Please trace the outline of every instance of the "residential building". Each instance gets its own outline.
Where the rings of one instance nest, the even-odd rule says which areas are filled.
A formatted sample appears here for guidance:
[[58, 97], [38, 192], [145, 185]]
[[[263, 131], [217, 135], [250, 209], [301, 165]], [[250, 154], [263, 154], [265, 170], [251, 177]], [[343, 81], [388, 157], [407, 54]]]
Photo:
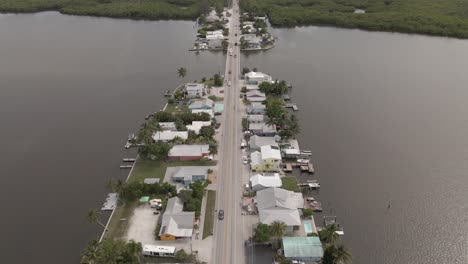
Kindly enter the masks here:
[[275, 137], [265, 137], [254, 135], [250, 137], [249, 142], [249, 146], [251, 151], [260, 151], [261, 147], [264, 146], [270, 145], [278, 147]]
[[272, 136], [276, 135], [277, 131], [276, 126], [272, 125], [268, 125], [265, 123], [250, 123], [249, 126], [249, 130], [254, 134], [260, 136]]
[[[242, 36], [245, 42], [246, 44], [247, 42], [247, 49], [261, 49], [261, 45], [262, 39], [255, 34], [243, 34]], [[256, 30], [252, 28], [252, 31], [255, 32]]]
[[318, 236], [312, 237], [282, 237], [282, 243], [283, 253], [286, 259], [291, 260], [303, 261], [308, 263], [313, 262], [320, 262], [323, 257], [324, 253], [323, 247], [320, 240]]
[[193, 131], [197, 134], [201, 133], [200, 132], [200, 129], [204, 126], [211, 126], [211, 121], [192, 121], [192, 124], [186, 126], [187, 129]]
[[157, 132], [153, 134], [153, 138], [154, 142], [160, 141], [167, 142], [172, 140], [177, 137], [178, 137], [184, 140], [187, 140], [188, 136], [188, 132], [186, 131], [174, 131], [164, 130], [162, 131], [157, 131]]
[[249, 123], [263, 123], [265, 121], [266, 117], [265, 115], [258, 114], [254, 114], [252, 115], [248, 115], [247, 117], [247, 121], [248, 119]]
[[301, 224], [301, 220], [299, 210], [304, 208], [304, 200], [302, 194], [278, 188], [267, 188], [256, 192], [256, 204], [259, 214], [260, 222], [269, 225], [275, 221], [279, 221], [285, 223], [287, 227], [286, 230], [286, 234], [293, 234], [294, 229], [298, 229]]
[[287, 143], [283, 145], [281, 150], [283, 157], [288, 158], [298, 158], [301, 154], [301, 153], [298, 142], [296, 139], [289, 139]]
[[210, 99], [206, 98], [205, 99], [195, 100], [191, 101], [191, 102], [188, 107], [191, 110], [209, 110], [213, 109], [214, 105], [214, 101]]
[[198, 180], [206, 180], [208, 176], [208, 171], [209, 169], [213, 169], [215, 167], [209, 166], [179, 166], [174, 169], [171, 174], [171, 177], [174, 182], [180, 182], [185, 184], [186, 185]]
[[166, 131], [166, 130], [171, 131], [177, 131], [176, 125], [175, 122], [159, 122], [158, 124], [161, 129], [161, 130]]
[[251, 177], [250, 178], [250, 184], [251, 190], [255, 192], [261, 190], [268, 188], [276, 187], [280, 187], [282, 186], [282, 182], [280, 177], [278, 173], [264, 173], [263, 175], [261, 174], [257, 174]]
[[260, 148], [260, 152], [256, 151], [252, 152], [250, 156], [251, 160], [251, 171], [271, 171], [276, 172], [280, 170], [281, 158], [281, 154], [279, 149], [277, 146], [267, 145]]
[[250, 90], [252, 91], [247, 91], [246, 95], [246, 99], [250, 102], [263, 102], [266, 100], [266, 96], [265, 93], [261, 92], [258, 90]]
[[250, 114], [265, 114], [266, 110], [266, 106], [261, 103], [257, 102], [251, 102], [247, 107], [247, 113]]
[[198, 145], [188, 145], [182, 144], [180, 145], [174, 145], [171, 149], [168, 154], [168, 159], [171, 160], [179, 160], [183, 161], [190, 160], [198, 160], [209, 155], [209, 146], [208, 144]]
[[183, 212], [183, 202], [177, 197], [172, 198], [168, 199], [165, 213], [163, 214], [159, 236], [161, 240], [174, 240], [182, 238], [191, 238], [193, 233], [193, 228], [194, 222], [195, 212]]
[[185, 90], [187, 98], [199, 98], [205, 95], [205, 86], [204, 84], [196, 83], [187, 83], [185, 86]]
[[222, 49], [223, 47], [224, 36], [222, 35], [207, 35], [206, 38], [208, 42], [208, 48], [211, 49]]
[[268, 75], [261, 72], [254, 72], [252, 71], [245, 74], [245, 79], [248, 84], [259, 84], [263, 82], [272, 82], [272, 77]]

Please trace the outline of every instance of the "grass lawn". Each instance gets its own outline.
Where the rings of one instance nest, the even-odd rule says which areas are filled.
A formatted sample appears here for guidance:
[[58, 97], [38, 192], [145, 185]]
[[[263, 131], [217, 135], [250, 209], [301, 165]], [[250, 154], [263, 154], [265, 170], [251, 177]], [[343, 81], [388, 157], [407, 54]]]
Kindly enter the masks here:
[[134, 210], [138, 204], [138, 200], [134, 202], [128, 203], [122, 205], [118, 205], [114, 212], [114, 213], [108, 227], [108, 231], [104, 237], [106, 239], [122, 239], [126, 234], [128, 228], [129, 222]]
[[142, 182], [146, 178], [159, 178], [162, 183], [167, 167], [186, 166], [212, 166], [216, 165], [216, 161], [207, 161], [203, 160], [197, 161], [174, 161], [172, 162], [160, 161], [144, 160], [139, 158], [136, 162], [132, 173], [129, 178], [129, 182], [133, 182], [138, 181]]
[[285, 177], [281, 178], [282, 182], [282, 188], [292, 191], [299, 192], [300, 190], [299, 186], [297, 186], [297, 182], [296, 178], [292, 176], [287, 176], [289, 177]]
[[207, 201], [205, 210], [205, 214], [203, 230], [202, 239], [204, 239], [209, 236], [210, 236], [213, 228], [214, 220], [214, 215], [216, 196], [216, 191], [211, 190], [207, 190]]

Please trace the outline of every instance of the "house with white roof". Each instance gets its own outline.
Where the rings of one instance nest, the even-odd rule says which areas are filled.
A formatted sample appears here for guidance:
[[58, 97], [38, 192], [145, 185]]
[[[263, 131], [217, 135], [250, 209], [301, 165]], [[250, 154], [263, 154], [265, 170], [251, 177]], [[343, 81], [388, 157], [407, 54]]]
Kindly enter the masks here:
[[266, 96], [265, 93], [261, 92], [258, 90], [250, 90], [252, 91], [247, 91], [246, 96], [247, 101], [252, 102], [263, 102], [266, 100]]
[[257, 102], [251, 102], [247, 107], [247, 113], [250, 114], [265, 114], [266, 110], [266, 106], [264, 104]]
[[209, 155], [209, 146], [208, 144], [196, 145], [191, 145], [181, 144], [179, 145], [174, 145], [171, 149], [168, 154], [168, 159], [171, 160], [179, 160], [183, 161], [190, 160], [198, 160]]
[[193, 131], [197, 134], [201, 133], [200, 132], [200, 129], [204, 126], [211, 126], [211, 121], [192, 121], [192, 124], [186, 126], [187, 129]]
[[279, 221], [285, 223], [287, 227], [285, 232], [288, 234], [292, 233], [294, 228], [301, 225], [300, 210], [304, 209], [304, 201], [302, 193], [298, 193], [278, 188], [267, 188], [256, 192], [256, 204], [259, 214], [260, 222], [269, 225], [275, 221]]
[[272, 82], [272, 77], [264, 73], [260, 72], [254, 72], [252, 71], [245, 74], [245, 79], [248, 84], [259, 84], [263, 82]]
[[261, 190], [268, 188], [276, 187], [280, 187], [282, 186], [282, 182], [280, 177], [278, 173], [264, 173], [263, 175], [261, 174], [257, 174], [251, 177], [249, 182], [250, 184], [251, 190], [255, 192]]
[[198, 100], [193, 100], [189, 105], [188, 107], [190, 111], [197, 110], [212, 110], [214, 106], [214, 101], [210, 99], [206, 98]]
[[245, 86], [247, 91], [258, 90], [259, 90], [259, 88], [258, 84], [246, 84]]
[[252, 171], [269, 171], [276, 172], [280, 170], [281, 158], [281, 154], [278, 146], [267, 145], [261, 147], [259, 151], [252, 152], [250, 155], [251, 163], [250, 163]]
[[249, 142], [249, 146], [251, 151], [260, 151], [261, 147], [264, 146], [270, 145], [278, 147], [278, 145], [275, 137], [265, 137], [254, 135], [250, 137]]
[[184, 140], [187, 140], [188, 136], [188, 132], [186, 131], [174, 131], [165, 130], [161, 131], [157, 131], [156, 133], [154, 133], [152, 137], [154, 142], [162, 141], [163, 142], [167, 142], [172, 140], [177, 137], [178, 137]]
[[193, 229], [194, 223], [195, 212], [183, 212], [183, 203], [180, 198], [176, 197], [172, 198], [168, 199], [166, 209], [164, 214], [163, 214], [159, 236], [161, 240], [174, 240], [182, 238], [191, 238], [193, 233]]
[[252, 115], [248, 115], [247, 117], [247, 121], [248, 119], [249, 123], [263, 123], [265, 121], [266, 117], [265, 115], [258, 114], [254, 114]]
[[200, 83], [187, 83], [185, 86], [185, 91], [187, 98], [199, 98], [205, 95], [206, 92], [205, 85]]
[[272, 136], [276, 135], [277, 131], [276, 126], [272, 125], [269, 125], [265, 123], [250, 123], [249, 126], [249, 131], [251, 131], [254, 135], [263, 136]]
[[176, 125], [175, 122], [159, 122], [158, 124], [161, 129], [162, 130], [167, 131], [165, 130], [173, 131], [177, 131]]

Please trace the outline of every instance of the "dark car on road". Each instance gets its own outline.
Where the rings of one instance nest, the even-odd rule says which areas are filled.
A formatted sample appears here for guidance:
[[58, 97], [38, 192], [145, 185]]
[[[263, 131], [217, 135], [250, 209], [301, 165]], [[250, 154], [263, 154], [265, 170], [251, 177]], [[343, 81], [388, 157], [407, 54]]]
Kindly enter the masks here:
[[219, 210], [218, 214], [218, 218], [219, 220], [223, 220], [224, 218], [224, 210], [220, 209], [222, 210]]

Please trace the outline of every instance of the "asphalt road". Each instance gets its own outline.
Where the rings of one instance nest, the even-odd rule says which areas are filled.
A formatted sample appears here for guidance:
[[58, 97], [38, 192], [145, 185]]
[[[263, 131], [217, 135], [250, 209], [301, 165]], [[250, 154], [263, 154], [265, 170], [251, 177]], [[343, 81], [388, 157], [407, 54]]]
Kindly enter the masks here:
[[[224, 210], [224, 220], [218, 220], [217, 214], [214, 228], [213, 255], [213, 263], [220, 264], [234, 264], [245, 263], [244, 241], [243, 230], [243, 221], [241, 213], [242, 185], [242, 181], [243, 167], [241, 158], [242, 154], [240, 147], [242, 135], [242, 130], [241, 121], [243, 113], [242, 103], [240, 97], [240, 86], [239, 82], [240, 72], [240, 49], [234, 43], [239, 42], [239, 15], [238, 2], [234, 0], [232, 7], [229, 11], [232, 15], [229, 24], [229, 40], [228, 52], [226, 57], [224, 102], [225, 106], [222, 121], [221, 131], [222, 135], [219, 150], [220, 155], [217, 198], [216, 207], [217, 211]], [[232, 55], [229, 53], [232, 48]]]

